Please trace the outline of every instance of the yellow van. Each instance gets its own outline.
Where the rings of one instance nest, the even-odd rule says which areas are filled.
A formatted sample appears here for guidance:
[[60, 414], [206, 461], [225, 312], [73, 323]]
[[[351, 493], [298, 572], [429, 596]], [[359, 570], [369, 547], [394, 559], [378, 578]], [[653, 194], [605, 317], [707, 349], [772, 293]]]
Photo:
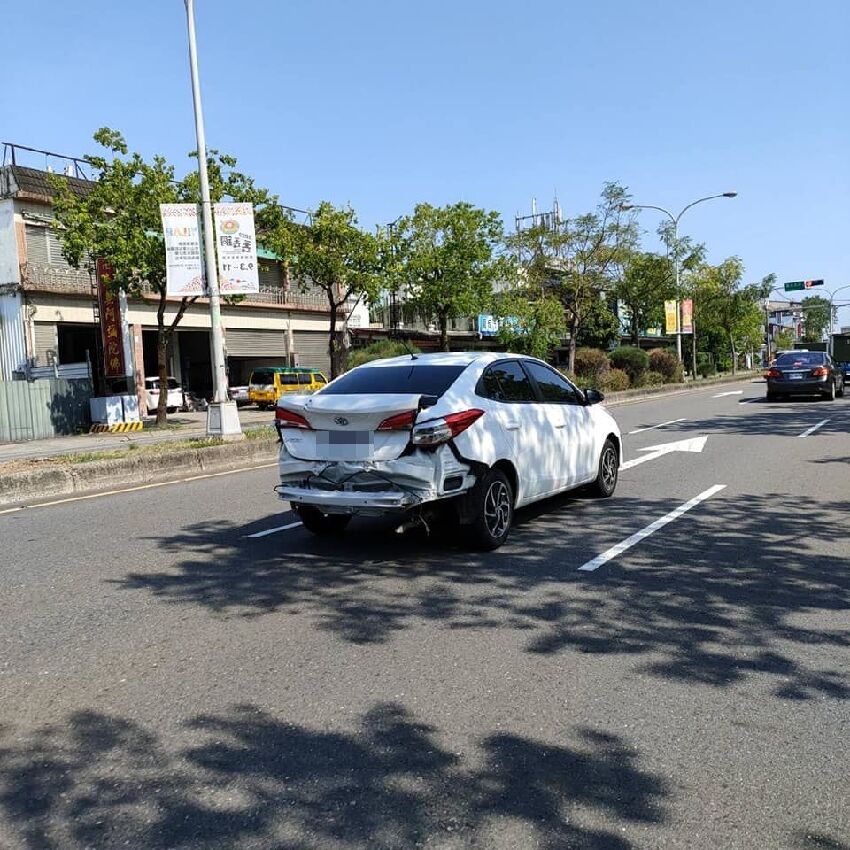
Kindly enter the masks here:
[[329, 383], [325, 376], [318, 370], [301, 367], [283, 367], [271, 366], [254, 369], [250, 377], [248, 391], [248, 401], [263, 410], [274, 405], [283, 394], [292, 393], [312, 393]]

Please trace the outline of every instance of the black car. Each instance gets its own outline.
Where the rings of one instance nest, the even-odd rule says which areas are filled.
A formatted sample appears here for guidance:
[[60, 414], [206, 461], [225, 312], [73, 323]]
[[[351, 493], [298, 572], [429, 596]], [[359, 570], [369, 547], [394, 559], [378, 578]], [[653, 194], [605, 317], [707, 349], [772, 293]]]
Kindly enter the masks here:
[[780, 354], [767, 373], [767, 400], [774, 400], [787, 395], [820, 395], [830, 399], [844, 395], [844, 370], [835, 364], [827, 353], [814, 351], [794, 351]]

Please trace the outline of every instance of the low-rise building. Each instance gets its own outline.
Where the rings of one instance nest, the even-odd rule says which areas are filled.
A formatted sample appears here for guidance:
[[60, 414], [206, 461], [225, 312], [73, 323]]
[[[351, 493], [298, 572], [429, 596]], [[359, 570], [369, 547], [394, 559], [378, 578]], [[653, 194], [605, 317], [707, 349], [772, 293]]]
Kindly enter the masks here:
[[[61, 235], [54, 226], [50, 172], [13, 163], [0, 167], [0, 381], [29, 375], [34, 367], [90, 362], [96, 384], [100, 365], [100, 330], [97, 321], [96, 288], [89, 270], [72, 268], [62, 255]], [[260, 291], [222, 308], [231, 385], [245, 383], [256, 365], [300, 365], [329, 370], [328, 347], [329, 312], [326, 299], [319, 289], [304, 291], [289, 280], [279, 257], [261, 249], [258, 253]], [[176, 331], [169, 355], [169, 371], [186, 389], [205, 396], [211, 393], [210, 317], [206, 298], [189, 306]], [[157, 294], [128, 301], [126, 314], [137, 386], [143, 385], [145, 375], [156, 375]], [[66, 177], [74, 191], [85, 192], [92, 183], [69, 172]], [[174, 317], [180, 298], [169, 299], [165, 322]]]

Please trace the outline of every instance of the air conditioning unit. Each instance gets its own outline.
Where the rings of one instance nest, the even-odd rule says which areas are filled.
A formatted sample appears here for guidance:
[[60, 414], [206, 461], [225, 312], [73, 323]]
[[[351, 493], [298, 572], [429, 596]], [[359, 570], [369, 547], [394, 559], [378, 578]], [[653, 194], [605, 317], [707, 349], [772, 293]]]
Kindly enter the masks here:
[[71, 164], [67, 164], [64, 168], [64, 176], [75, 177], [75, 167]]

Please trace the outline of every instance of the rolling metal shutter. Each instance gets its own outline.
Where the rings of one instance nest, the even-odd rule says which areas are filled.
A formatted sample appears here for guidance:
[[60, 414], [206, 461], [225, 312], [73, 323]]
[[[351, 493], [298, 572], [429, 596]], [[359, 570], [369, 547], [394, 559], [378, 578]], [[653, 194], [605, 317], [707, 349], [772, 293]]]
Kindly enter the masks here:
[[47, 355], [48, 350], [56, 353], [58, 349], [57, 328], [56, 323], [42, 322], [35, 322], [33, 326], [33, 332], [34, 350], [37, 366], [46, 366], [50, 365]]
[[298, 366], [309, 367], [320, 369], [325, 375], [329, 375], [330, 363], [328, 352], [328, 334], [324, 332], [304, 331], [295, 330], [294, 335], [294, 351], [296, 355]]
[[47, 227], [26, 224], [25, 228], [26, 234], [27, 262], [36, 266], [46, 266], [50, 264], [47, 239]]
[[287, 332], [282, 330], [229, 329], [226, 334], [227, 356], [238, 357], [260, 357], [285, 358], [287, 353]]

